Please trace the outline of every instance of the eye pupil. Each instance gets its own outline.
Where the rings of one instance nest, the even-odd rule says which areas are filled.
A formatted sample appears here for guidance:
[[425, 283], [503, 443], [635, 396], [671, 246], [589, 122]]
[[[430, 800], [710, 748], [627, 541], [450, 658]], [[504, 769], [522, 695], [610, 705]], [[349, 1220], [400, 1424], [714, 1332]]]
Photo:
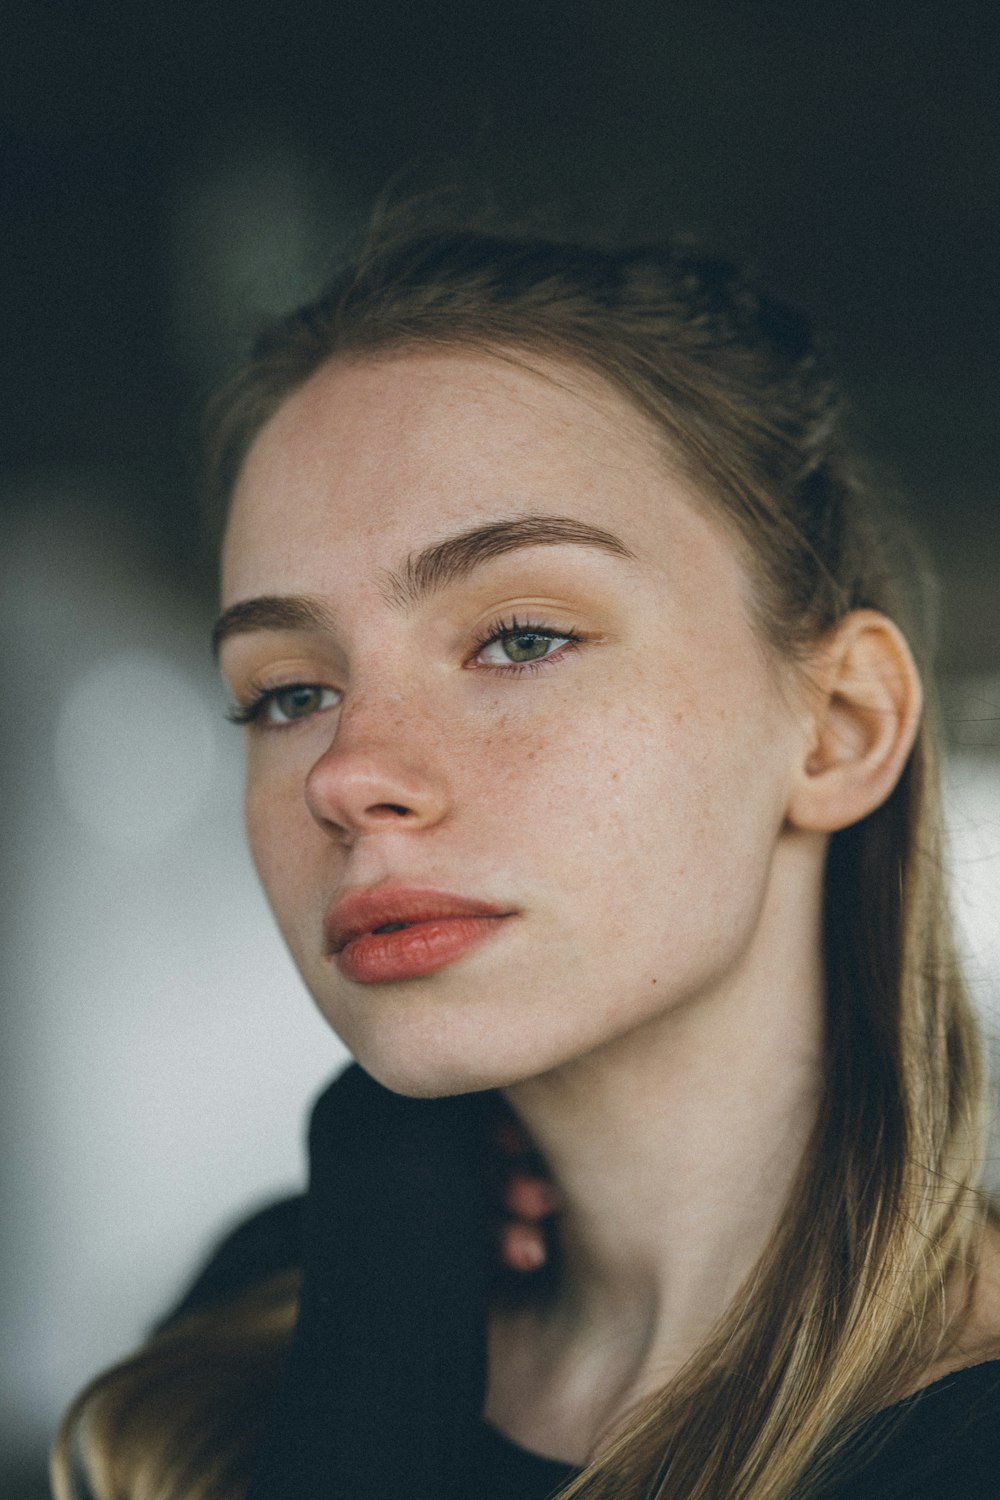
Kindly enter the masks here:
[[516, 635], [507, 637], [507, 642], [504, 649], [513, 660], [520, 661], [536, 659], [543, 654], [546, 647], [551, 643], [549, 637], [533, 632], [521, 632]]

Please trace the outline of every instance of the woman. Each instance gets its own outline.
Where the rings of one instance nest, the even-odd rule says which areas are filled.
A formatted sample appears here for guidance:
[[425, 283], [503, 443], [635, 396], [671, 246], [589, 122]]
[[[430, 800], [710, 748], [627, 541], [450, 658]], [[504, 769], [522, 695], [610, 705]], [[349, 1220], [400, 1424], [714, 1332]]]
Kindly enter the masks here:
[[[95, 1495], [189, 1497], [423, 1496], [708, 1497], [986, 1496], [1000, 1488], [1000, 1267], [997, 1219], [979, 1192], [983, 1104], [977, 1040], [952, 948], [942, 873], [934, 743], [915, 660], [920, 616], [844, 444], [834, 392], [803, 323], [724, 264], [661, 248], [618, 254], [405, 220], [378, 225], [357, 264], [318, 302], [274, 328], [217, 406], [214, 484], [229, 504], [216, 649], [247, 743], [247, 824], [252, 852], [280, 928], [321, 1011], [358, 1059], [313, 1113], [309, 1194], [238, 1231], [147, 1348], [81, 1397]], [[519, 1222], [499, 1230], [507, 1272], [491, 1269], [505, 1142]]]

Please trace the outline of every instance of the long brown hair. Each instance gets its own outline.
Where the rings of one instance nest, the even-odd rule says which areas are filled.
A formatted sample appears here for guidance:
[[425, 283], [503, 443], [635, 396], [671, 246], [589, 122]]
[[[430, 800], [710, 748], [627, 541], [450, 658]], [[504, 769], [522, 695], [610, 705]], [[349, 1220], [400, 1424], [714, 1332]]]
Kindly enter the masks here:
[[[755, 1270], [702, 1349], [667, 1387], [637, 1410], [563, 1495], [574, 1500], [782, 1500], [818, 1488], [861, 1423], [910, 1388], [954, 1330], [954, 1290], [971, 1295], [978, 1237], [989, 1212], [978, 1192], [983, 1126], [983, 1087], [976, 1029], [956, 959], [948, 910], [936, 746], [928, 711], [904, 773], [885, 805], [831, 839], [825, 885], [826, 1067], [822, 1107], [782, 1219]], [[375, 358], [407, 346], [469, 347], [523, 361], [542, 354], [587, 367], [621, 390], [656, 423], [672, 460], [728, 525], [752, 579], [757, 627], [776, 651], [795, 658], [855, 607], [872, 607], [898, 621], [920, 660], [923, 601], [908, 591], [912, 562], [878, 521], [877, 493], [850, 455], [838, 395], [805, 322], [726, 262], [666, 245], [614, 252], [483, 227], [430, 223], [418, 208], [379, 216], [358, 259], [321, 298], [272, 327], [213, 406], [210, 487], [224, 502], [256, 433], [283, 402], [331, 357]], [[84, 1416], [92, 1488], [100, 1500], [240, 1500], [255, 1429], [250, 1372], [219, 1387], [205, 1376], [205, 1349], [240, 1348], [240, 1371], [268, 1370], [293, 1321], [287, 1287], [281, 1316], [265, 1290], [166, 1334], [83, 1393], [59, 1437], [56, 1493], [69, 1495], [66, 1457], [73, 1428]], [[201, 1470], [173, 1468], [171, 1425], [197, 1430]]]

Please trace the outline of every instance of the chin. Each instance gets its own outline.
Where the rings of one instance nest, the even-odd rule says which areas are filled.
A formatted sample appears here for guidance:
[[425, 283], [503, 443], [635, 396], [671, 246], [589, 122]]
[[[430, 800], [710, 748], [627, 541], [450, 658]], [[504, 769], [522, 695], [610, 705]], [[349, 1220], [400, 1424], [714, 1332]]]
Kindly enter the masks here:
[[353, 1056], [369, 1075], [392, 1092], [412, 1098], [440, 1098], [501, 1089], [539, 1073], [537, 1060], [503, 1055], [496, 1046], [489, 1047], [489, 1056], [483, 1056], [483, 1044], [462, 1048], [454, 1044], [454, 1038], [403, 1036], [397, 1033], [392, 1036], [343, 1038]]
[[368, 1074], [389, 1091], [411, 1098], [441, 1098], [486, 1091], [502, 1086], [502, 1082], [490, 1074], [457, 1065], [450, 1066], [413, 1059], [388, 1058], [375, 1049], [370, 1053], [363, 1049], [353, 1055]]
[[439, 1098], [504, 1089], [553, 1070], [579, 1055], [581, 1048], [578, 1024], [568, 1037], [560, 1027], [546, 1028], [534, 1017], [507, 1014], [499, 1000], [494, 1001], [485, 985], [475, 992], [471, 1005], [465, 992], [442, 996], [439, 985], [373, 994], [314, 993], [319, 1010], [351, 1054], [371, 1077], [394, 1093], [413, 1098]]

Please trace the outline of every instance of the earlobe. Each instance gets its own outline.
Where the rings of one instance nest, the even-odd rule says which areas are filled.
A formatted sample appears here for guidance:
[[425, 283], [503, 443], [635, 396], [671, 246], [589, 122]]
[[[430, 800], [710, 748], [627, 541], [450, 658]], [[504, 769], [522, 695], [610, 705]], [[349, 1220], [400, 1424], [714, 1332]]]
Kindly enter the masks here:
[[792, 826], [806, 830], [833, 832], [859, 821], [888, 798], [902, 773], [916, 737], [923, 701], [919, 675], [906, 639], [888, 616], [866, 608], [845, 616], [819, 643], [812, 659], [808, 743], [789, 800], [786, 817]]

